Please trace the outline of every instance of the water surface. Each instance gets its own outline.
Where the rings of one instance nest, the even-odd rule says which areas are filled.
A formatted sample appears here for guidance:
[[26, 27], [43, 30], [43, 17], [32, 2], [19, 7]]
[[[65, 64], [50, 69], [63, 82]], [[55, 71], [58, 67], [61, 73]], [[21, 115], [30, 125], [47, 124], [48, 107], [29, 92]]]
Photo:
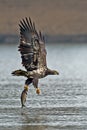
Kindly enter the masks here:
[[39, 79], [39, 86], [41, 90], [41, 94], [38, 96], [35, 92], [34, 86], [30, 85], [26, 105], [28, 107], [21, 109], [20, 97], [26, 78], [20, 77], [15, 77], [11, 75], [11, 72], [16, 69], [24, 69], [21, 64], [21, 60], [19, 52], [17, 50], [17, 44], [11, 45], [0, 45], [0, 130], [54, 130], [66, 130], [75, 130], [79, 129], [83, 130], [87, 129], [87, 44], [77, 44], [73, 43], [75, 44], [48, 44], [46, 45], [47, 49], [47, 63], [49, 67], [49, 68], [58, 70], [61, 74], [58, 76], [49, 76], [43, 79]]

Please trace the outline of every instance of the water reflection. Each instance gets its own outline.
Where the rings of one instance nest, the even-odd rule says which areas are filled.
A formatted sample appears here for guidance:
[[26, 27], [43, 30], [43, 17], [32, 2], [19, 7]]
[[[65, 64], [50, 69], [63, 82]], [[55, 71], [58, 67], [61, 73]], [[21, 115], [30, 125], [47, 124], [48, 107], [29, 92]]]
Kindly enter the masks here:
[[45, 126], [22, 126], [21, 130], [46, 130], [48, 128]]
[[[21, 120], [23, 123], [22, 127], [21, 125], [21, 130], [35, 130], [33, 129], [38, 130], [46, 130], [47, 126], [43, 125], [41, 125], [42, 120], [43, 122], [43, 118], [39, 113], [39, 112], [38, 113], [36, 109], [36, 111], [31, 110], [27, 111], [29, 110], [26, 110], [26, 108], [22, 110], [21, 111]], [[37, 125], [34, 124], [39, 124]], [[37, 110], [39, 111], [39, 109]], [[34, 112], [31, 112], [32, 111]], [[45, 116], [45, 118], [46, 118], [46, 117]]]
[[24, 109], [22, 113], [21, 112], [22, 121], [23, 123], [23, 121], [28, 124], [28, 123], [31, 124], [40, 123], [41, 121], [41, 117], [38, 113], [36, 114], [32, 113], [32, 115], [29, 113], [25, 111], [24, 113]]

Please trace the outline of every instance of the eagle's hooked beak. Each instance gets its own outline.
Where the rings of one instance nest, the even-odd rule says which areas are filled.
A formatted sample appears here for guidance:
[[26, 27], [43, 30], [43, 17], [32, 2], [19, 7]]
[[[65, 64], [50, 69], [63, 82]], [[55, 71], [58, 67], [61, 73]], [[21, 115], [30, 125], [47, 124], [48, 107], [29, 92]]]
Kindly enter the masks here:
[[59, 72], [58, 71], [54, 71], [54, 75], [59, 75]]

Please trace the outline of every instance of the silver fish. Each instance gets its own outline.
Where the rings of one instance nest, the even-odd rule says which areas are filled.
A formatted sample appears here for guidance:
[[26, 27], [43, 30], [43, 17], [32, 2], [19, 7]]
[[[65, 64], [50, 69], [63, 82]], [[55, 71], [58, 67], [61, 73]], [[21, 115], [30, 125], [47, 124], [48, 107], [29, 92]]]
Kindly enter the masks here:
[[21, 94], [21, 102], [22, 108], [25, 107], [25, 104], [27, 96], [27, 91], [28, 90], [24, 89]]

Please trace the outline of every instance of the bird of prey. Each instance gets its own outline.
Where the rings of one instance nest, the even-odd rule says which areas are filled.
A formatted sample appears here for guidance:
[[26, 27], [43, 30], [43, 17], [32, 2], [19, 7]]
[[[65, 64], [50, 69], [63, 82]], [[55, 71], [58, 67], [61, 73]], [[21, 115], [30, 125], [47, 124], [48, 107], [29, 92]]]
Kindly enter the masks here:
[[18, 51], [20, 51], [22, 60], [22, 65], [25, 67], [26, 71], [25, 70], [21, 70], [21, 69], [13, 71], [12, 74], [12, 75], [19, 76], [24, 76], [28, 79], [25, 82], [24, 90], [23, 91], [21, 95], [21, 97], [22, 107], [23, 107], [26, 100], [26, 97], [29, 85], [30, 84], [32, 83], [36, 90], [36, 93], [39, 94], [40, 94], [40, 89], [38, 87], [38, 82], [40, 78], [43, 78], [47, 76], [48, 75], [57, 75], [60, 73], [55, 70], [52, 70], [47, 67], [46, 56], [47, 53], [45, 47], [45, 42], [44, 37], [41, 32], [42, 31], [37, 31], [35, 25], [34, 21], [33, 23], [30, 17], [28, 19], [27, 17], [21, 20], [20, 21], [19, 25], [20, 29], [20, 43], [18, 47]]

